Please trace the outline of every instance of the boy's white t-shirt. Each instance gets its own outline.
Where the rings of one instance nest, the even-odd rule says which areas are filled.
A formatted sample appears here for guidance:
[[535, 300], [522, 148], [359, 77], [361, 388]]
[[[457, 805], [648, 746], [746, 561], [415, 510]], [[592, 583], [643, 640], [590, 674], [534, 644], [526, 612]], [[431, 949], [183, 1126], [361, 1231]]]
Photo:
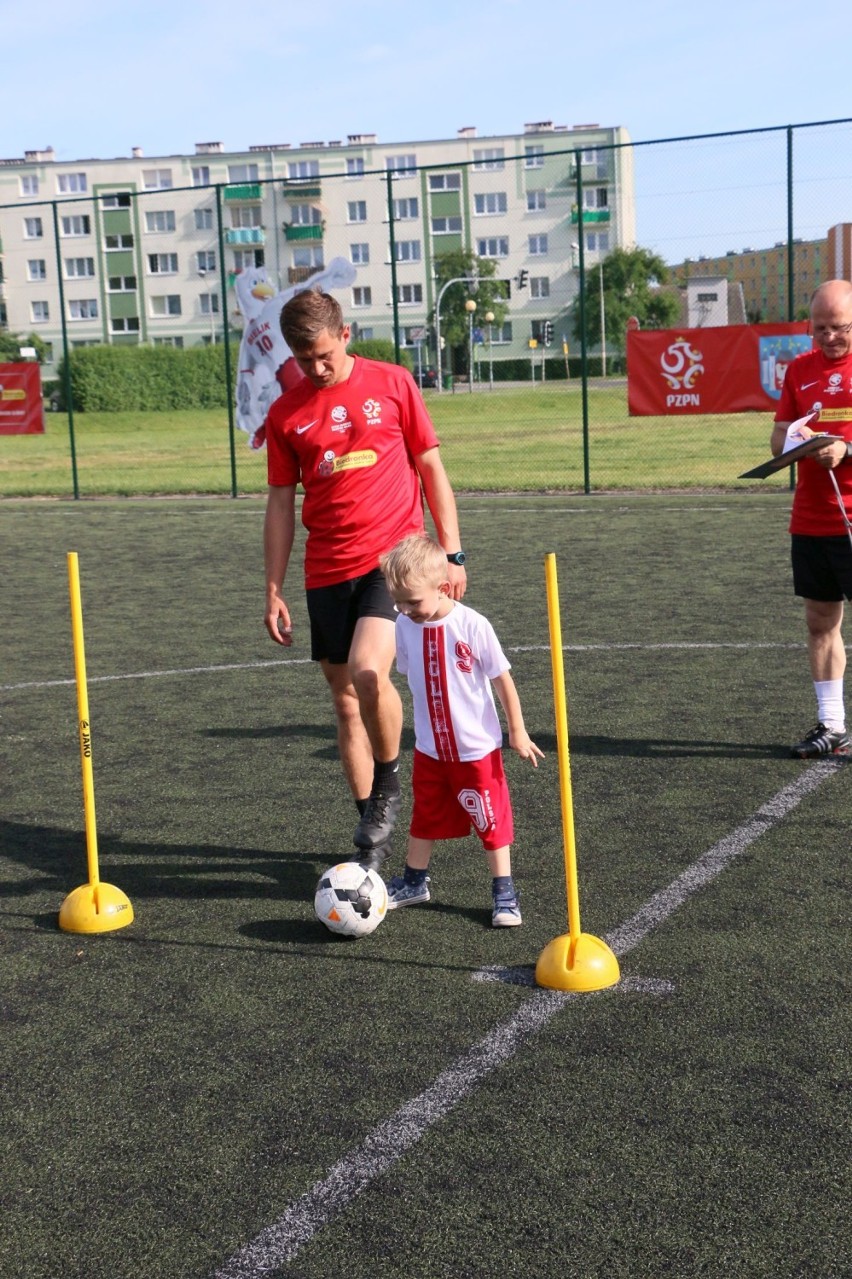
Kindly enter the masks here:
[[413, 699], [416, 747], [420, 752], [439, 760], [468, 761], [483, 758], [502, 745], [502, 732], [490, 680], [511, 669], [493, 628], [487, 618], [457, 601], [445, 618], [419, 625], [401, 614], [396, 621], [397, 669], [408, 678]]

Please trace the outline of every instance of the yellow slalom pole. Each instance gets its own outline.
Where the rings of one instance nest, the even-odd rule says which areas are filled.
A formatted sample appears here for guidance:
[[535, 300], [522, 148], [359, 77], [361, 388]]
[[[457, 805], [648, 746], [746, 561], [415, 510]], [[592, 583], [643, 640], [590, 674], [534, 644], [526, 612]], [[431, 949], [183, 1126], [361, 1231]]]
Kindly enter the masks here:
[[83, 784], [88, 876], [88, 882], [68, 895], [63, 902], [59, 914], [59, 925], [64, 931], [86, 933], [113, 931], [133, 922], [133, 909], [127, 897], [120, 889], [100, 881], [99, 873], [92, 759], [92, 739], [88, 699], [78, 554], [70, 551], [67, 555], [77, 698], [79, 739]]
[[552, 940], [540, 955], [535, 972], [537, 984], [548, 988], [569, 991], [591, 991], [605, 988], [618, 983], [620, 972], [616, 957], [603, 940], [581, 932], [578, 882], [571, 782], [567, 708], [555, 554], [545, 556], [545, 571], [554, 694], [569, 932]]

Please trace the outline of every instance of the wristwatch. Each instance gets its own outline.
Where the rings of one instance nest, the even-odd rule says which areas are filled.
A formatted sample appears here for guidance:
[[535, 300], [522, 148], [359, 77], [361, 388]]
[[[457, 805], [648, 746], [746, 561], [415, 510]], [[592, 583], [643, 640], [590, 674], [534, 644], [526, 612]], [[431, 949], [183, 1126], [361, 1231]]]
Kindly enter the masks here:
[[453, 553], [447, 553], [447, 561], [457, 566], [463, 566], [466, 561], [466, 554], [461, 550]]
[[852, 458], [852, 440], [846, 440], [846, 459]]

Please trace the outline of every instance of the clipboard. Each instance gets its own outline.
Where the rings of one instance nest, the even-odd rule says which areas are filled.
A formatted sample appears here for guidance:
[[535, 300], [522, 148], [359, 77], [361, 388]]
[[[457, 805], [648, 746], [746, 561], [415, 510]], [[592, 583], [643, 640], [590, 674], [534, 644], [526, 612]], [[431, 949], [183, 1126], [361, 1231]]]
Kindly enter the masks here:
[[820, 433], [809, 438], [798, 445], [741, 474], [736, 478], [764, 478], [773, 473], [790, 465], [827, 445], [837, 442], [846, 443], [845, 437], [826, 433]]

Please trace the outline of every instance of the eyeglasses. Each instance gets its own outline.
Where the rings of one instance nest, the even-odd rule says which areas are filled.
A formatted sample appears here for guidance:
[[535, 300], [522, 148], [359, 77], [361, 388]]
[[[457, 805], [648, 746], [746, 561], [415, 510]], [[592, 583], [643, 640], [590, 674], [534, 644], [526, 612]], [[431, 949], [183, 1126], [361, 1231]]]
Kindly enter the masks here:
[[825, 336], [829, 334], [842, 335], [848, 335], [852, 330], [852, 320], [849, 323], [841, 325], [817, 325], [813, 326], [813, 331], [814, 335]]

